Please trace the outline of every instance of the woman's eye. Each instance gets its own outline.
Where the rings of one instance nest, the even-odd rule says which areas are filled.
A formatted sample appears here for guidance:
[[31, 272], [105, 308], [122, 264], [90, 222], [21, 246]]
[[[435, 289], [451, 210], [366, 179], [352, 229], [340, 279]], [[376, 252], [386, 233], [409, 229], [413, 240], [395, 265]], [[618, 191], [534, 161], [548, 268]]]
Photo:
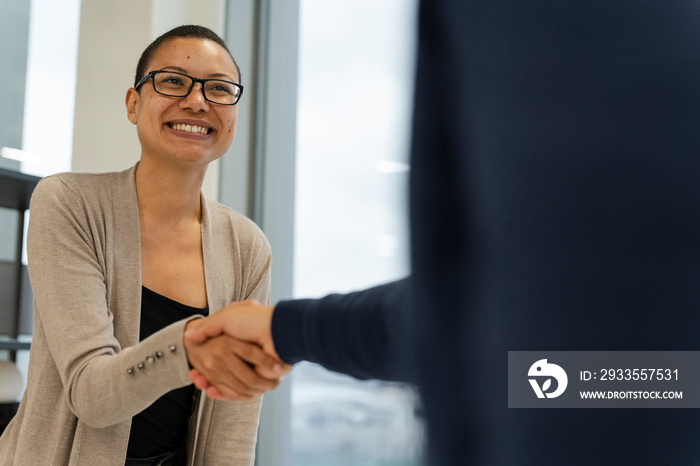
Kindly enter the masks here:
[[225, 84], [211, 83], [210, 84], [210, 85], [207, 89], [208, 92], [212, 92], [222, 94], [233, 94], [233, 90], [232, 90], [231, 86]]
[[186, 86], [184, 77], [173, 74], [170, 75], [164, 74], [158, 76], [158, 78], [156, 82], [156, 86], [172, 88], [178, 88]]

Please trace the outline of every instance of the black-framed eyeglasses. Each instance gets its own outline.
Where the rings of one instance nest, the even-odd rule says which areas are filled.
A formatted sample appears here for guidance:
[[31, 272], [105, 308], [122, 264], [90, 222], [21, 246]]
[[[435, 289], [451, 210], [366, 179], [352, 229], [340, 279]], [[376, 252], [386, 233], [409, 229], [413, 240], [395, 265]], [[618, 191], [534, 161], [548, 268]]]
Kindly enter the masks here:
[[205, 100], [220, 105], [235, 105], [239, 100], [243, 92], [243, 86], [233, 82], [217, 79], [201, 79], [190, 76], [180, 72], [156, 70], [148, 72], [135, 86], [137, 90], [144, 82], [150, 78], [155, 92], [163, 95], [175, 97], [186, 97], [191, 91], [195, 83], [200, 82]]

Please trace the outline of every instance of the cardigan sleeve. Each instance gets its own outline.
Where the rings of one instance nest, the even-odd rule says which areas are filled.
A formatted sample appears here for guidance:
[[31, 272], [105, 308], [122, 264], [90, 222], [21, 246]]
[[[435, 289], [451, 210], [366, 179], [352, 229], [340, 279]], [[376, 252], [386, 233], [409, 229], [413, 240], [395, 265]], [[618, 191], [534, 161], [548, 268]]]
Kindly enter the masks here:
[[347, 294], [333, 294], [320, 299], [306, 299], [283, 301], [276, 305], [272, 320], [272, 336], [278, 354], [286, 363], [295, 363], [304, 360], [320, 364], [330, 370], [347, 374], [360, 379], [377, 379], [412, 382], [410, 354], [406, 349], [410, 327], [409, 314], [404, 311], [411, 278], [401, 280], [365, 290]]
[[45, 335], [46, 348], [36, 348], [42, 354], [31, 353], [32, 358], [52, 358], [62, 382], [67, 403], [72, 412], [83, 422], [92, 427], [106, 427], [129, 419], [166, 392], [189, 384], [187, 356], [181, 339], [186, 320], [170, 325], [133, 347], [123, 349], [114, 334], [114, 321], [120, 317], [115, 309], [107, 308], [107, 288], [104, 267], [97, 252], [100, 227], [99, 219], [89, 213], [81, 192], [77, 192], [56, 176], [43, 179], [34, 191], [30, 208], [30, 219], [27, 240], [29, 272], [34, 295], [35, 327]]

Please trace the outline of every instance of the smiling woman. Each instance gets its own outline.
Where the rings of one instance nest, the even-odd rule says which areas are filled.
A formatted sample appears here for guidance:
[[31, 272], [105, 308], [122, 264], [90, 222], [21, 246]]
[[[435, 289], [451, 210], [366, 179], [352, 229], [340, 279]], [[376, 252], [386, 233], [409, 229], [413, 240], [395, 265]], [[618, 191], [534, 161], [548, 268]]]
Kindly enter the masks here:
[[[236, 94], [231, 94], [226, 103], [215, 103], [211, 99], [221, 95], [206, 94], [212, 78], [236, 90], [239, 72], [229, 51], [215, 41], [178, 37], [163, 43], [147, 66], [150, 70], [127, 93], [126, 102], [129, 121], [136, 125], [142, 148], [141, 159], [142, 166], [158, 159], [163, 159], [168, 166], [181, 166], [180, 162], [198, 165], [199, 170], [188, 171], [190, 176], [203, 176], [206, 165], [222, 156], [234, 138], [238, 111]], [[206, 128], [206, 131], [188, 131], [186, 126]], [[144, 86], [144, 81], [150, 78], [153, 86]]]
[[[182, 25], [158, 38], [145, 50], [137, 67], [135, 86], [126, 93], [127, 118], [136, 126], [141, 148], [140, 162], [123, 172], [93, 175], [65, 173], [48, 177], [39, 183], [32, 198], [28, 242], [29, 272], [35, 300], [35, 326], [27, 388], [18, 413], [0, 439], [0, 456], [6, 464], [137, 465], [252, 465], [262, 392], [279, 384], [278, 362], [254, 346], [222, 336], [200, 345], [182, 341], [184, 329], [198, 325], [198, 317], [234, 301], [253, 299], [266, 303], [270, 300], [270, 247], [260, 229], [243, 215], [203, 197], [200, 190], [208, 165], [226, 152], [234, 138], [241, 93], [240, 70], [224, 42], [208, 28]], [[188, 379], [190, 367], [225, 368], [228, 394], [236, 403], [217, 403], [196, 391]]]

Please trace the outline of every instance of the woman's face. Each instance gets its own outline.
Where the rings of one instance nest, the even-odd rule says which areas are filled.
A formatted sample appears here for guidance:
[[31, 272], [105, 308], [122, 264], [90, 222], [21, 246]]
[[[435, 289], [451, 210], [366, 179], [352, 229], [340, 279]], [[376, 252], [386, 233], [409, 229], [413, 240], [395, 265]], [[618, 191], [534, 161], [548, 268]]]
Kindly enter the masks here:
[[[136, 125], [142, 149], [141, 158], [154, 158], [158, 160], [179, 165], [205, 165], [223, 155], [234, 139], [238, 110], [238, 105], [228, 106], [214, 104], [205, 100], [201, 90], [201, 83], [196, 83], [187, 97], [171, 97], [155, 93], [150, 79], [140, 87], [140, 93], [132, 88], [127, 93], [126, 101], [129, 120]], [[239, 77], [232, 59], [225, 49], [210, 40], [191, 38], [176, 38], [166, 42], [157, 49], [146, 71], [165, 70], [177, 71], [200, 79], [213, 78], [239, 83]], [[199, 127], [187, 131], [185, 125]]]

